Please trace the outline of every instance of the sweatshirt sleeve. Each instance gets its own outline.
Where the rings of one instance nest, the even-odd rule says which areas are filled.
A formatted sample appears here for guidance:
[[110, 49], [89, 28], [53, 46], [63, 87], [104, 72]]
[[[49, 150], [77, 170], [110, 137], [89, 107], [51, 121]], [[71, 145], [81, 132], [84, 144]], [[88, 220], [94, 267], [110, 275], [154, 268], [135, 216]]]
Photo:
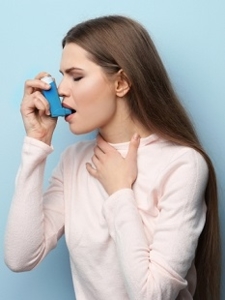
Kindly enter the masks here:
[[48, 191], [43, 195], [43, 180], [46, 158], [53, 150], [52, 147], [32, 138], [26, 137], [24, 143], [22, 153], [22, 161], [17, 175], [15, 191], [9, 214], [5, 237], [5, 262], [9, 268], [16, 272], [32, 270], [47, 254], [52, 249], [56, 246], [58, 240], [63, 233], [64, 229], [64, 216], [63, 187], [62, 174], [60, 170], [60, 166], [54, 171]]
[[134, 191], [130, 189], [124, 189], [116, 192], [107, 199], [104, 206], [104, 214], [107, 221], [110, 233], [115, 242], [127, 292], [130, 300], [145, 299], [163, 300], [166, 299], [176, 299], [180, 291], [184, 289], [187, 285], [186, 276], [194, 260], [198, 239], [201, 233], [205, 223], [206, 208], [204, 198], [204, 194], [208, 177], [208, 171], [206, 163], [200, 154], [193, 150], [181, 154], [169, 164], [160, 176], [157, 192], [158, 196], [158, 201], [157, 208], [159, 213], [156, 222], [152, 242], [149, 243], [145, 233], [144, 223], [142, 221], [140, 212], [136, 203]]

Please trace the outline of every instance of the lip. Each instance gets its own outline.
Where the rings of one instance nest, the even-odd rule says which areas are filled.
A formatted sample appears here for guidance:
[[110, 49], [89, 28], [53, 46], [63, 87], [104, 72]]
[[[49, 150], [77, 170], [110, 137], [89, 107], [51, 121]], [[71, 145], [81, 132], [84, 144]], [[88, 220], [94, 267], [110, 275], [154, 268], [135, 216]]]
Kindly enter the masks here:
[[65, 116], [65, 121], [69, 121], [71, 115], [72, 116], [75, 112], [76, 114], [76, 110], [64, 102], [62, 104], [63, 107], [71, 110], [73, 112], [70, 114]]
[[65, 108], [67, 108], [75, 112], [76, 110], [75, 109], [64, 102], [62, 102], [62, 106]]
[[66, 122], [70, 122], [70, 121], [73, 117], [74, 113], [68, 115], [67, 114], [64, 118]]

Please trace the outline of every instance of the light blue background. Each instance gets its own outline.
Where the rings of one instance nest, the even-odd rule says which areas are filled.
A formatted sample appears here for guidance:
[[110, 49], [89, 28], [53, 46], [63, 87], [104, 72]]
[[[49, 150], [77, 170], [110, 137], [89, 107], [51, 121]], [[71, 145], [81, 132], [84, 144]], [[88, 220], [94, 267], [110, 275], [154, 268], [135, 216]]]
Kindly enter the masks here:
[[[117, 1], [89, 0], [75, 1], [70, 0], [8, 1], [1, 2], [0, 13], [0, 105], [1, 116], [0, 137], [1, 142], [0, 171], [1, 184], [0, 191], [0, 300], [73, 300], [74, 296], [70, 273], [68, 255], [63, 238], [59, 243], [58, 247], [50, 253], [43, 263], [34, 270], [27, 273], [13, 273], [4, 265], [3, 256], [3, 245], [6, 222], [14, 187], [14, 180], [20, 160], [20, 151], [24, 135], [24, 131], [19, 111], [24, 82], [28, 78], [32, 78], [40, 71], [45, 70], [53, 74], [59, 80], [59, 64], [61, 53], [61, 40], [69, 28], [78, 22], [89, 18], [107, 14], [123, 14], [137, 19], [149, 30], [181, 99], [191, 115], [203, 144], [214, 162], [218, 178], [220, 198], [220, 210], [223, 241], [223, 253], [225, 249], [225, 229], [225, 207], [224, 203], [225, 189], [224, 185], [225, 171], [225, 26], [225, 0], [175, 0]], [[79, 139], [90, 138], [90, 135], [78, 137], [73, 136], [69, 131], [65, 122], [61, 119], [56, 130], [53, 142], [55, 150], [48, 161], [45, 182], [45, 186], [52, 169], [58, 161], [61, 151], [68, 145]], [[225, 299], [225, 290], [223, 286], [223, 299]]]

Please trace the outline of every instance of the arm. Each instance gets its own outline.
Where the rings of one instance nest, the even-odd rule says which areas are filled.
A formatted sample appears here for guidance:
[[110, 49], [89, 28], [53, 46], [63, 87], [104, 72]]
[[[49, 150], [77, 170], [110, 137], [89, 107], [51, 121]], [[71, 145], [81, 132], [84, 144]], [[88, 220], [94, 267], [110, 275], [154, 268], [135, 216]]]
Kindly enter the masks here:
[[[24, 94], [21, 106], [21, 112], [27, 136], [24, 145], [22, 155], [22, 162], [18, 173], [14, 197], [9, 216], [5, 242], [5, 260], [7, 265], [15, 271], [20, 271], [32, 269], [47, 253], [56, 243], [56, 236], [61, 236], [63, 224], [60, 217], [55, 229], [51, 220], [56, 213], [52, 210], [47, 210], [44, 206], [45, 201], [42, 196], [42, 189], [45, 164], [47, 155], [53, 150], [50, 147], [52, 135], [56, 125], [57, 119], [49, 117], [49, 104], [42, 94], [41, 90], [47, 90], [51, 87], [39, 79], [48, 74], [43, 72], [34, 77], [36, 79], [27, 80], [24, 87]], [[62, 197], [62, 179], [55, 178], [48, 194], [48, 198], [56, 197], [56, 203], [58, 198]], [[55, 194], [50, 192], [54, 190], [54, 185], [59, 186], [60, 192]], [[54, 204], [57, 208], [57, 205], [62, 206], [59, 200], [60, 204]]]
[[42, 188], [45, 164], [47, 155], [52, 152], [52, 148], [46, 144], [34, 139], [26, 137], [23, 148], [21, 165], [17, 176], [15, 192], [9, 215], [5, 239], [5, 261], [9, 268], [15, 271], [26, 271], [35, 267], [47, 254], [51, 249], [55, 247], [59, 238], [63, 234], [64, 218], [63, 187], [62, 176], [59, 166], [54, 172], [50, 186], [43, 198], [42, 193]]
[[167, 167], [158, 183], [160, 188], [158, 191], [158, 207], [159, 213], [155, 227], [153, 241], [149, 244], [145, 235], [141, 214], [137, 206], [133, 190], [129, 188], [125, 188], [115, 191], [106, 201], [104, 207], [104, 214], [108, 223], [110, 235], [114, 239], [125, 283], [130, 299], [175, 299], [181, 290], [187, 286], [186, 275], [194, 259], [196, 249], [199, 236], [204, 226], [205, 218], [205, 212], [204, 193], [207, 180], [207, 167], [205, 162], [201, 156], [194, 151], [191, 151], [192, 155], [190, 158], [190, 152], [184, 153]]

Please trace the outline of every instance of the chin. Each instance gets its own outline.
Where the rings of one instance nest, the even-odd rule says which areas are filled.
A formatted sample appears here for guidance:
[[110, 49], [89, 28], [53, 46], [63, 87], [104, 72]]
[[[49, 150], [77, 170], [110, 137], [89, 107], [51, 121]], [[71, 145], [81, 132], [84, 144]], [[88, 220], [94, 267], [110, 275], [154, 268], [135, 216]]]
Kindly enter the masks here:
[[71, 126], [70, 125], [70, 130], [73, 134], [77, 135], [81, 135], [91, 133], [91, 132], [96, 130], [96, 128], [91, 129], [79, 128], [74, 128]]

